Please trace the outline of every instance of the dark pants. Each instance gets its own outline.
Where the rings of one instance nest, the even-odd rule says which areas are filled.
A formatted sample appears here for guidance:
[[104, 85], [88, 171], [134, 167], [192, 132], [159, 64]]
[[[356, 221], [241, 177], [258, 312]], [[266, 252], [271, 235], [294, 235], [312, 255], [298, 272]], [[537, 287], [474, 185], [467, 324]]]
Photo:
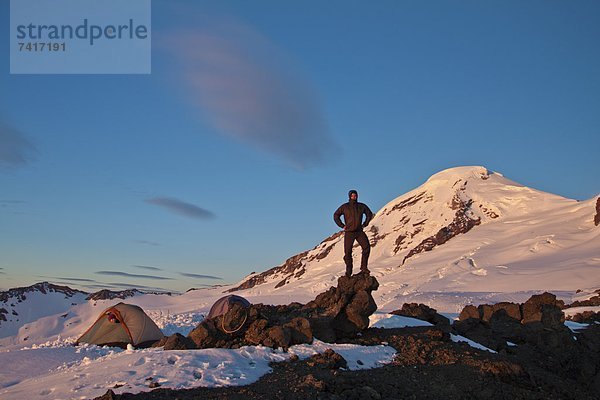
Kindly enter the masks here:
[[361, 266], [360, 268], [362, 272], [368, 272], [367, 266], [368, 262], [368, 258], [370, 253], [370, 244], [368, 239], [365, 233], [361, 230], [362, 231], [346, 231], [344, 237], [344, 259], [346, 266], [346, 275], [351, 277], [353, 268], [352, 249], [355, 240], [358, 242], [362, 249]]

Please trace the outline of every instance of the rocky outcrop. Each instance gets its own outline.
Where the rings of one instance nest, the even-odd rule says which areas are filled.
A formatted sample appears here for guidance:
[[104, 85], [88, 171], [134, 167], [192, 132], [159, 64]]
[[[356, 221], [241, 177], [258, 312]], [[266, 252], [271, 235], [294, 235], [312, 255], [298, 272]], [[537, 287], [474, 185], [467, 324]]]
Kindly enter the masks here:
[[414, 303], [404, 303], [402, 308], [391, 312], [391, 314], [409, 317], [419, 319], [430, 323], [441, 329], [445, 332], [450, 332], [450, 322], [448, 318], [437, 313], [435, 309], [428, 307], [427, 305]]
[[[533, 296], [523, 304], [504, 303], [497, 305], [483, 305], [476, 308], [472, 306], [465, 307], [458, 320], [452, 325], [456, 332], [502, 353], [509, 355], [523, 363], [531, 366], [530, 373], [536, 375], [536, 385], [556, 386], [555, 380], [559, 377], [596, 393], [600, 388], [600, 325], [594, 323], [587, 328], [573, 332], [564, 325], [563, 303], [550, 293]], [[553, 377], [547, 377], [547, 371], [552, 371]]]
[[310, 367], [317, 367], [323, 369], [338, 369], [342, 368], [346, 369], [348, 367], [347, 362], [342, 356], [331, 349], [327, 349], [325, 352], [316, 354], [311, 357], [307, 361], [307, 365]]
[[[299, 303], [277, 306], [256, 304], [246, 308], [240, 304], [234, 304], [225, 315], [203, 321], [186, 337], [191, 340], [196, 348], [210, 348], [214, 347], [235, 348], [246, 345], [262, 345], [275, 348], [281, 347], [285, 349], [294, 344], [311, 343], [315, 337], [326, 342], [334, 342], [340, 339], [354, 337], [369, 326], [369, 316], [375, 312], [377, 307], [371, 293], [378, 288], [379, 284], [375, 278], [367, 274], [358, 274], [351, 277], [339, 277], [338, 285], [319, 295], [312, 301], [304, 305]], [[169, 337], [156, 346], [166, 346], [169, 340], [178, 345], [189, 346], [190, 342], [183, 341], [180, 337], [175, 338]]]
[[[421, 192], [402, 201], [394, 205], [391, 209], [388, 210], [386, 209], [382, 212], [386, 214], [384, 215], [388, 215], [394, 211], [398, 211], [411, 206], [418, 203], [419, 202], [426, 196], [427, 196], [427, 192]], [[431, 200], [431, 196], [428, 196], [430, 201]]]
[[[455, 343], [449, 334], [436, 327], [370, 328], [357, 337], [341, 342], [366, 346], [388, 345], [396, 350], [394, 361], [381, 367], [358, 371], [348, 370], [346, 361], [331, 349], [306, 359], [291, 355], [288, 362], [271, 363], [272, 372], [261, 377], [258, 381], [246, 386], [227, 386], [215, 388], [200, 387], [182, 390], [172, 390], [165, 386], [156, 390], [134, 394], [125, 393], [116, 395], [110, 390], [97, 400], [218, 399], [341, 399], [500, 399], [504, 400], [523, 399], [596, 399], [600, 390], [600, 324], [593, 324], [589, 328], [568, 335], [577, 335], [577, 340], [573, 339], [562, 347], [536, 347], [528, 342], [510, 347], [498, 354], [475, 349], [464, 342]], [[500, 315], [512, 314], [521, 309], [521, 304], [505, 303], [489, 316], [491, 322]], [[479, 307], [470, 307], [464, 314], [479, 317]], [[493, 306], [480, 309], [488, 315]]]
[[572, 340], [569, 329], [564, 326], [565, 317], [562, 311], [564, 304], [561, 300], [557, 300], [555, 295], [547, 292], [539, 295], [534, 295], [523, 304], [504, 302], [491, 305], [480, 305], [476, 307], [469, 305], [462, 310], [457, 321], [453, 325], [454, 330], [461, 335], [468, 337], [495, 350], [502, 350], [507, 348], [507, 341], [517, 344], [529, 343], [535, 346], [559, 346]]
[[594, 222], [596, 226], [600, 225], [600, 196], [597, 200], [596, 205], [596, 214], [594, 217]]
[[594, 293], [598, 293], [597, 295], [593, 296], [586, 300], [582, 300], [576, 301], [564, 307], [567, 308], [581, 307], [588, 306], [600, 306], [600, 289], [599, 289]]
[[129, 297], [133, 297], [144, 293], [136, 289], [131, 289], [120, 291], [113, 291], [106, 289], [104, 289], [89, 295], [85, 300], [110, 300], [118, 298], [121, 299], [125, 299]]
[[369, 324], [369, 317], [378, 309], [371, 293], [379, 288], [379, 282], [373, 277], [367, 274], [359, 274], [351, 277], [343, 276], [339, 278], [337, 287], [332, 287], [327, 291], [317, 296], [313, 301], [308, 303], [306, 307], [312, 311], [313, 318], [330, 320], [334, 324], [333, 328], [337, 336], [344, 337], [353, 336], [360, 331], [366, 329]]
[[196, 347], [194, 342], [188, 337], [186, 337], [178, 333], [176, 333], [168, 337], [164, 337], [159, 341], [153, 344], [152, 347], [164, 347], [164, 350], [180, 350], [195, 349]]
[[568, 320], [573, 321], [579, 323], [584, 323], [589, 324], [600, 323], [600, 312], [588, 311], [582, 311], [584, 312], [574, 314], [574, 315], [567, 317]]

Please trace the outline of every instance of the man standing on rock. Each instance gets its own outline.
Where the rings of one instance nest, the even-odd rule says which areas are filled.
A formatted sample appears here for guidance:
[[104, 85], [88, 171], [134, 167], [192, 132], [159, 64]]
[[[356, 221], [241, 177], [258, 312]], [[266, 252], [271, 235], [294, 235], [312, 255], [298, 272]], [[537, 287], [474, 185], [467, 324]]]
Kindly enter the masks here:
[[[363, 230], [373, 218], [373, 214], [369, 207], [363, 203], [357, 202], [358, 194], [356, 190], [350, 190], [348, 194], [350, 200], [346, 203], [341, 205], [335, 212], [333, 216], [335, 222], [340, 228], [344, 229], [344, 259], [346, 266], [346, 276], [351, 276], [353, 267], [352, 248], [355, 240], [358, 242], [362, 249], [361, 265], [360, 269], [362, 273], [370, 273], [367, 267], [370, 250], [370, 244], [368, 239]], [[342, 215], [344, 216], [344, 223], [340, 220]], [[363, 214], [367, 217], [363, 223]]]

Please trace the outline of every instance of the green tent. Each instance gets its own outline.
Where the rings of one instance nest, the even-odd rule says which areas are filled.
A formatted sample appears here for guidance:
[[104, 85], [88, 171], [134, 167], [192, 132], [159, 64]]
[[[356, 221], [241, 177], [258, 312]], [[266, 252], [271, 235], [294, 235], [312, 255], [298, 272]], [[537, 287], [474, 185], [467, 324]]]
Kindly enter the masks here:
[[75, 344], [86, 343], [101, 345], [115, 346], [125, 348], [130, 344], [137, 347], [148, 347], [153, 343], [161, 339], [164, 335], [154, 322], [139, 306], [127, 304], [121, 302], [104, 310], [97, 319], [76, 342]]

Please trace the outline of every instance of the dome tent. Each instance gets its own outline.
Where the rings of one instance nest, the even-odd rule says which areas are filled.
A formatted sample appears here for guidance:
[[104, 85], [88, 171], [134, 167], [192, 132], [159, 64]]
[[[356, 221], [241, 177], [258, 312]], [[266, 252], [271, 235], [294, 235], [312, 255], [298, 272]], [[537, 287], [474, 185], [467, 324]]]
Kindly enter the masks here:
[[[240, 296], [234, 295], [227, 295], [217, 300], [211, 308], [206, 318], [209, 319], [221, 317], [221, 327], [225, 333], [234, 333], [241, 329], [247, 320], [248, 314], [248, 308], [251, 304], [248, 300]], [[231, 326], [231, 320], [228, 324], [226, 321], [228, 315], [234, 319], [240, 311], [243, 314], [241, 323], [238, 321], [237, 327]]]
[[121, 302], [104, 310], [97, 319], [74, 344], [85, 343], [114, 346], [125, 348], [129, 344], [138, 347], [147, 347], [156, 341], [160, 340], [164, 335], [154, 322], [139, 306], [127, 304]]

